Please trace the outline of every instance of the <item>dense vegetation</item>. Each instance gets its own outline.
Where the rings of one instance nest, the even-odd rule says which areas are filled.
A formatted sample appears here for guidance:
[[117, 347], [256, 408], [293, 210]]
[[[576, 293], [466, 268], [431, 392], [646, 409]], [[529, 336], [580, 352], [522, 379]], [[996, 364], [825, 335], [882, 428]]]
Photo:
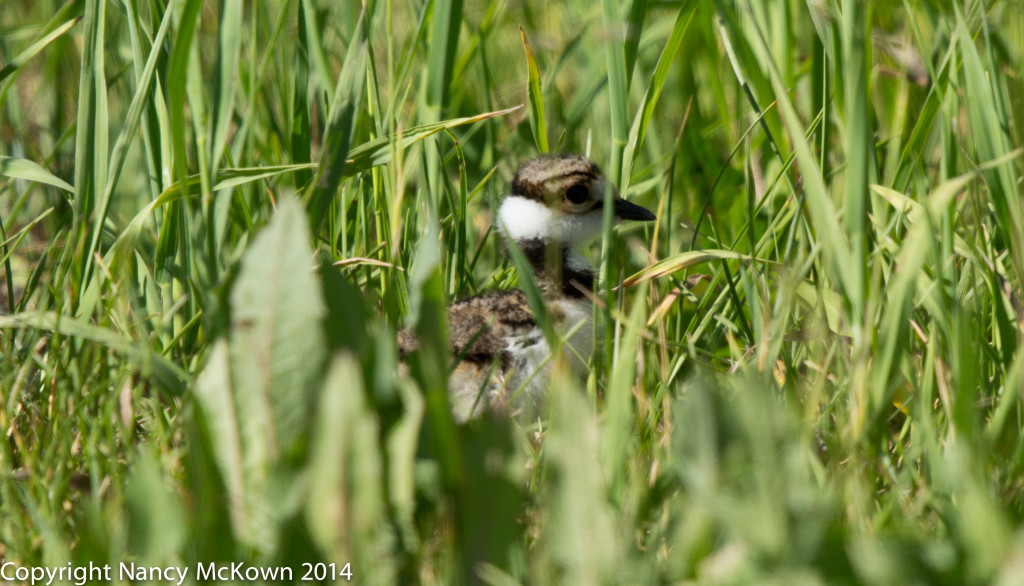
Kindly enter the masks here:
[[[0, 559], [25, 567], [133, 563], [183, 567], [234, 562], [304, 571], [302, 563], [348, 563], [358, 583], [1018, 583], [1024, 569], [1024, 345], [1024, 161], [1024, 5], [1013, 0], [735, 1], [397, 2], [83, 0], [4, 3], [0, 20], [0, 256]], [[592, 255], [601, 270], [603, 333], [586, 381], [557, 368], [548, 408], [538, 420], [489, 419], [456, 427], [447, 409], [444, 308], [451, 299], [530, 282], [505, 256], [492, 214], [517, 164], [543, 151], [588, 153], [628, 198], [658, 212], [656, 224], [608, 229]], [[399, 376], [394, 332], [410, 325], [423, 341], [407, 377]]]

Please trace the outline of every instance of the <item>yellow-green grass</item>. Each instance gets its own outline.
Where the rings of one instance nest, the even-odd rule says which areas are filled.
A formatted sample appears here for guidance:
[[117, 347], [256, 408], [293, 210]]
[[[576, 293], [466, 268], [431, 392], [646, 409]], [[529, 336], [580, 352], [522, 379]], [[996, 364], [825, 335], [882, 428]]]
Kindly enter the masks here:
[[[215, 562], [292, 568], [299, 580], [307, 563], [348, 564], [359, 583], [1016, 583], [1024, 551], [1024, 379], [1024, 209], [1021, 146], [1024, 130], [1024, 6], [1013, 0], [585, 2], [258, 2], [42, 1], [4, 4], [0, 25], [0, 292], [0, 559], [27, 568], [111, 564], [190, 567]], [[612, 228], [590, 252], [601, 273], [596, 313], [603, 331], [585, 381], [556, 369], [547, 407], [536, 420], [491, 419], [456, 426], [447, 410], [445, 308], [451, 299], [516, 286], [540, 302], [521, 261], [507, 260], [493, 214], [516, 166], [542, 151], [588, 153], [625, 196], [657, 212], [657, 223]], [[415, 327], [421, 347], [400, 377], [394, 332]]]

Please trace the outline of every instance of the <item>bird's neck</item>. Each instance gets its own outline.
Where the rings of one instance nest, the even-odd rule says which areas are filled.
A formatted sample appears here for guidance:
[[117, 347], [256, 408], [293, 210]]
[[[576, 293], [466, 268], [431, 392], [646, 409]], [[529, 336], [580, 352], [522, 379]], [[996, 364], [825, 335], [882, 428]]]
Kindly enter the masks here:
[[572, 298], [582, 298], [592, 293], [595, 281], [595, 271], [581, 258], [573, 254], [569, 245], [558, 242], [549, 242], [539, 238], [528, 238], [516, 242], [530, 263], [539, 286], [546, 297], [561, 296]]

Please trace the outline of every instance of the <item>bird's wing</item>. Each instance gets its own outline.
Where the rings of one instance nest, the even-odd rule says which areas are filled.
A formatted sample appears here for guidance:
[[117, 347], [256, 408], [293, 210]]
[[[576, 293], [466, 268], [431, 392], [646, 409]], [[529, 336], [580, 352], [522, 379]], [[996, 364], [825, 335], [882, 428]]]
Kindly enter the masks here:
[[448, 313], [451, 349], [455, 355], [464, 355], [464, 359], [476, 362], [490, 363], [497, 357], [502, 356], [508, 346], [510, 338], [520, 336], [524, 330], [535, 328], [535, 321], [525, 296], [521, 291], [514, 290], [488, 293], [458, 301], [451, 306]]
[[[507, 348], [509, 338], [519, 336], [526, 330], [534, 327], [536, 323], [525, 296], [520, 290], [487, 293], [457, 301], [448, 308], [449, 340], [450, 351], [456, 356], [462, 355], [463, 359], [479, 363], [490, 363], [497, 357], [501, 357]], [[419, 341], [413, 332], [407, 329], [398, 332], [398, 345], [400, 356], [404, 358], [419, 347]]]

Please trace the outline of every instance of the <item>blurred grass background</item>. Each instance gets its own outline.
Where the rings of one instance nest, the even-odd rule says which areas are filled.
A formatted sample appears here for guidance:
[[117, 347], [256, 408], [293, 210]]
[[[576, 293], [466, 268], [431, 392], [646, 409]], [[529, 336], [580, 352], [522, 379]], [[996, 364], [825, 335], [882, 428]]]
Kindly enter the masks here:
[[[1020, 146], [1024, 130], [1024, 6], [1014, 0], [869, 2], [830, 0], [725, 1], [411, 2], [41, 0], [0, 2], [0, 255], [0, 559], [26, 566], [228, 563], [292, 567], [299, 578], [303, 563], [347, 563], [359, 583], [921, 583], [1020, 583], [1024, 574], [1024, 381], [1024, 238]], [[456, 427], [446, 406], [444, 308], [449, 300], [516, 284], [517, 276], [491, 226], [495, 207], [517, 165], [545, 150], [589, 154], [629, 198], [658, 212], [655, 226], [624, 226], [592, 251], [601, 268], [606, 332], [587, 380], [555, 380], [548, 410], [535, 421], [486, 420]], [[424, 341], [408, 378], [398, 376], [394, 331], [410, 325]]]

